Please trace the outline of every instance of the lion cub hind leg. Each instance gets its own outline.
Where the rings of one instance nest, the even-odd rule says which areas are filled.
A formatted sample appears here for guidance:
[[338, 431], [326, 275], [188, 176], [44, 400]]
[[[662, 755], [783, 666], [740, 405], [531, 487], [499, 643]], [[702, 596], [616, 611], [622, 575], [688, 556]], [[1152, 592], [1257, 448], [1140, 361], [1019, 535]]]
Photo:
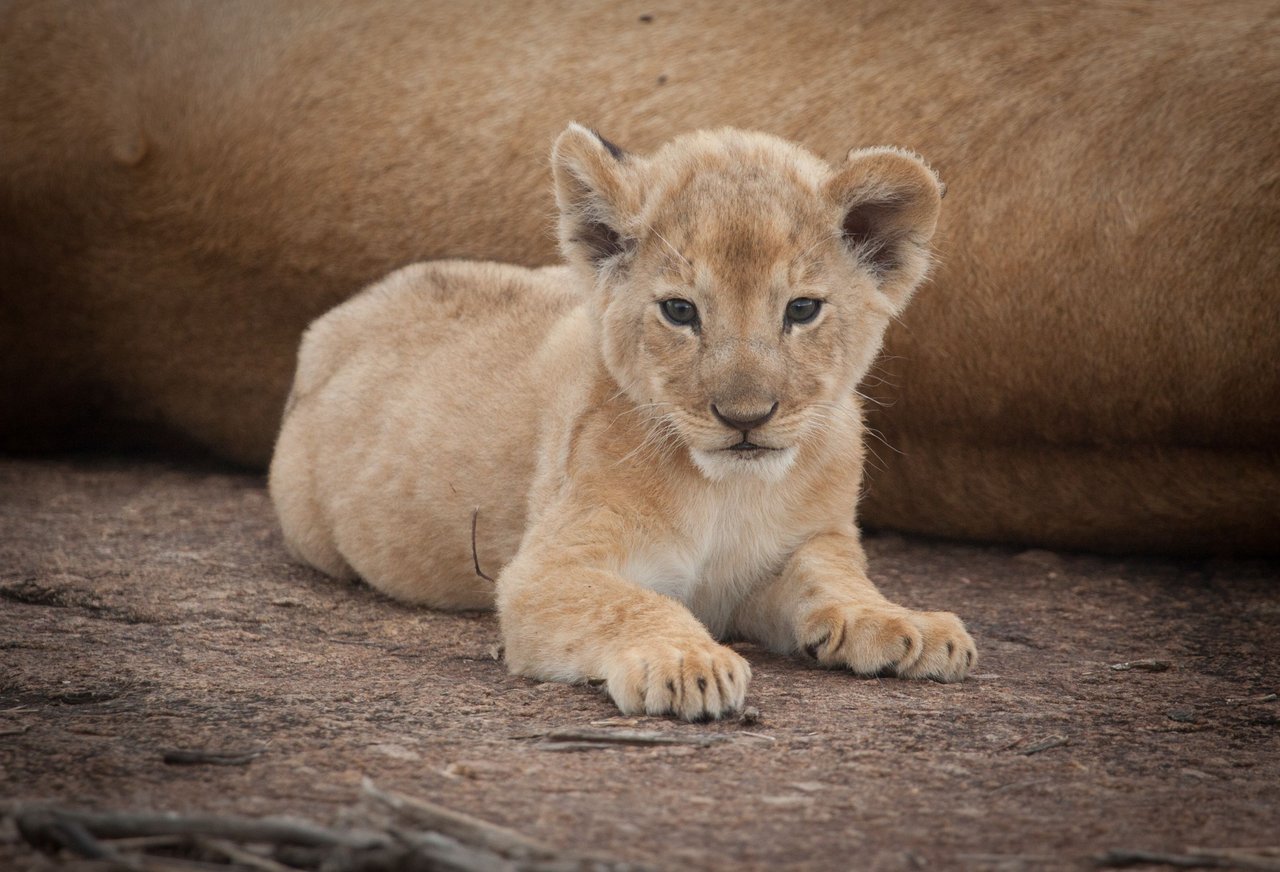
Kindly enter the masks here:
[[865, 575], [865, 560], [856, 530], [839, 530], [812, 537], [794, 553], [779, 577], [749, 600], [738, 616], [739, 631], [785, 653], [801, 650], [825, 666], [849, 669], [861, 675], [893, 675], [949, 682], [962, 680], [977, 662], [976, 646], [961, 620], [954, 613], [914, 611], [887, 600]]
[[317, 495], [314, 474], [316, 465], [308, 444], [307, 433], [311, 423], [307, 419], [307, 410], [294, 410], [284, 420], [273, 457], [268, 479], [269, 489], [284, 535], [286, 547], [294, 557], [332, 577], [343, 580], [353, 580], [357, 575], [339, 551], [334, 539], [334, 533]]

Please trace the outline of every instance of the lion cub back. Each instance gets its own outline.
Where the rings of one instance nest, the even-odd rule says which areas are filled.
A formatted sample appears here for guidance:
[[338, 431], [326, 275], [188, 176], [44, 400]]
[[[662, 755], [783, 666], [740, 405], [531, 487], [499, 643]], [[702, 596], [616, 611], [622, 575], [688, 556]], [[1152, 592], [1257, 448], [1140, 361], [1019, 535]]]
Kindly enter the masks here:
[[488, 607], [492, 602], [492, 587], [475, 575], [469, 543], [471, 516], [478, 507], [484, 534], [479, 549], [482, 565], [496, 569], [515, 551], [524, 523], [526, 494], [533, 472], [541, 394], [550, 389], [539, 354], [554, 326], [572, 314], [579, 300], [565, 269], [530, 270], [506, 265], [455, 261], [418, 264], [401, 269], [312, 323], [300, 346], [297, 371], [271, 465], [270, 490], [290, 549], [298, 558], [335, 577], [362, 577], [393, 596], [445, 608]]

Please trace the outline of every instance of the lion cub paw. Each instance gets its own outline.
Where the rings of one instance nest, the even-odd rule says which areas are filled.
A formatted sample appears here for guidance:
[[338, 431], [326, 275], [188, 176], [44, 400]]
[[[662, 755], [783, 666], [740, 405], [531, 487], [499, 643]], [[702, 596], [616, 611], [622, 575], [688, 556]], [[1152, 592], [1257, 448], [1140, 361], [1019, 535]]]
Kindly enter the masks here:
[[832, 606], [817, 610], [806, 622], [801, 634], [801, 645], [807, 653], [824, 665], [847, 668], [861, 675], [892, 674], [908, 678], [926, 678], [946, 682], [961, 681], [977, 661], [975, 644], [957, 615], [946, 612], [918, 612], [890, 605], [886, 606]]
[[607, 692], [624, 714], [675, 715], [689, 721], [717, 719], [741, 709], [751, 674], [747, 660], [728, 648], [708, 640], [691, 643], [654, 642], [650, 645], [629, 649], [619, 656], [606, 679]]

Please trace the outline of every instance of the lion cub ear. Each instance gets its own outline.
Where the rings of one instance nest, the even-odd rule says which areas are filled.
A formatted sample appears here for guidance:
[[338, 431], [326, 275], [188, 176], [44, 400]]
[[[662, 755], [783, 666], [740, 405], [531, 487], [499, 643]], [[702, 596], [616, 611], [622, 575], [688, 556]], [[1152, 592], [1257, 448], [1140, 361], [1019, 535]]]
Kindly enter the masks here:
[[934, 172], [918, 157], [897, 148], [853, 149], [826, 185], [826, 195], [839, 208], [841, 232], [850, 251], [871, 275], [896, 311], [903, 307], [927, 273], [930, 263], [929, 243], [937, 225], [944, 188]]
[[557, 202], [559, 209], [559, 236], [562, 253], [569, 262], [584, 262], [594, 270], [601, 270], [630, 249], [632, 241], [625, 228], [625, 216], [634, 213], [626, 163], [633, 158], [594, 131], [572, 122], [557, 139], [551, 152]]

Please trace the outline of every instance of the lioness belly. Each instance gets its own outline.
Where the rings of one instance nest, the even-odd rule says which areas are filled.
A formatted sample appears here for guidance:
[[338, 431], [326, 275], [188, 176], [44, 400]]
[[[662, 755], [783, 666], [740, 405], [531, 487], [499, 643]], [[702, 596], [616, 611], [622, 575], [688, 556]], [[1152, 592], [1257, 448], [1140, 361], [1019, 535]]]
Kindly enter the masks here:
[[[445, 608], [480, 608], [493, 604], [493, 584], [476, 573], [476, 561], [491, 578], [515, 551], [524, 526], [527, 494], [535, 460], [540, 395], [554, 388], [538, 375], [537, 353], [544, 334], [572, 304], [541, 271], [443, 264], [413, 267], [400, 272], [322, 318], [310, 330], [301, 351], [292, 405], [282, 428], [271, 473], [271, 488], [290, 547], [304, 560], [333, 575], [357, 575], [395, 598]], [[472, 553], [472, 517], [476, 521], [476, 552]], [[463, 274], [471, 276], [470, 291], [463, 291]]]
[[1273, 299], [1279, 280], [1280, 75], [1277, 3], [1060, 3], [1031, 12], [1024, 2], [797, 4], [655, 3], [646, 17], [569, 1], [541, 3], [531, 15], [479, 16], [471, 4], [416, 0], [369, 5], [313, 0], [303, 16], [290, 3], [3, 3], [0, 8], [0, 446], [45, 449], [70, 441], [173, 432], [243, 464], [267, 461], [301, 326], [396, 264], [443, 254], [544, 264], [554, 258], [544, 152], [553, 134], [575, 116], [639, 150], [681, 131], [736, 123], [793, 137], [831, 158], [858, 144], [897, 142], [926, 154], [950, 186], [935, 279], [888, 337], [888, 361], [864, 390], [886, 404], [871, 420], [892, 448], [880, 448], [863, 517], [880, 524], [937, 535], [1089, 548], [1276, 553], [1280, 336]]

